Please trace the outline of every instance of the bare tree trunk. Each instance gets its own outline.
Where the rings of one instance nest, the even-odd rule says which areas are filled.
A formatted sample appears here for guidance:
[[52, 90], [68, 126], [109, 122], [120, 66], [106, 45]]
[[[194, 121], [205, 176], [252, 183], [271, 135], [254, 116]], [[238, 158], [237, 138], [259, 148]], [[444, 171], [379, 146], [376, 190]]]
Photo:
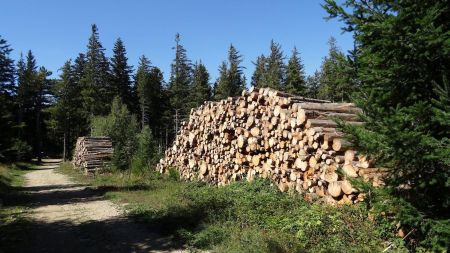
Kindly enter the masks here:
[[38, 162], [39, 164], [42, 160], [42, 136], [40, 123], [41, 111], [40, 107], [37, 108], [36, 122], [37, 148], [37, 156]]
[[67, 137], [66, 130], [64, 131], [63, 144], [63, 161], [66, 161], [67, 145]]

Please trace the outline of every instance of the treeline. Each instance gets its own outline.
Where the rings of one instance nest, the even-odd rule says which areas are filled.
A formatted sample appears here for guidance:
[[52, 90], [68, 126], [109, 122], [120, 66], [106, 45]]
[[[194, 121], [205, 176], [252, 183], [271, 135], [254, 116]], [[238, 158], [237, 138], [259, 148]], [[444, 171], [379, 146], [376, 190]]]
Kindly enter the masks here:
[[[239, 95], [248, 87], [242, 64], [243, 57], [233, 44], [229, 46], [227, 59], [220, 64], [218, 78], [212, 83], [207, 67], [199, 60], [193, 63], [188, 57], [179, 34], [175, 36], [175, 56], [171, 65], [170, 75], [166, 83], [162, 71], [144, 55], [140, 57], [136, 70], [129, 64], [124, 43], [119, 37], [115, 42], [111, 57], [107, 56], [100, 40], [97, 26], [93, 24], [86, 51], [78, 54], [77, 58], [67, 60], [59, 70], [59, 79], [50, 79], [52, 73], [43, 67], [39, 67], [31, 49], [25, 56], [21, 56], [16, 63], [10, 56], [11, 48], [3, 38], [1, 42], [1, 114], [3, 118], [1, 125], [3, 137], [1, 142], [0, 153], [3, 159], [28, 159], [32, 157], [40, 157], [44, 154], [62, 154], [66, 158], [70, 155], [77, 137], [92, 134], [106, 134], [104, 127], [98, 125], [103, 119], [95, 119], [113, 113], [113, 98], [118, 98], [115, 109], [119, 110], [124, 104], [129, 114], [138, 122], [136, 133], [148, 126], [156, 154], [161, 154], [171, 141], [180, 123], [188, 117], [191, 108], [196, 107], [208, 100], [217, 100]], [[350, 65], [346, 55], [338, 49], [335, 40], [331, 37], [329, 55], [324, 58], [321, 68], [312, 76], [306, 77], [299, 51], [294, 47], [289, 58], [284, 55], [280, 45], [272, 40], [270, 44], [270, 52], [268, 56], [260, 55], [255, 62], [255, 70], [251, 78], [251, 85], [258, 87], [270, 87], [296, 94], [333, 100], [348, 100], [352, 90], [348, 85], [349, 75], [341, 70]], [[127, 164], [131, 163], [132, 151], [137, 148], [128, 147]], [[117, 139], [117, 143], [125, 144]]]

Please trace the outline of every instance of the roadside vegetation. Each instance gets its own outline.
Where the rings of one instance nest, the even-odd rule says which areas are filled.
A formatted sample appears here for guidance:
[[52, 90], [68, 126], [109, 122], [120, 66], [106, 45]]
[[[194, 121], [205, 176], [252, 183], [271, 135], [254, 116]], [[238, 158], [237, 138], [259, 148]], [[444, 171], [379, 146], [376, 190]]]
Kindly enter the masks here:
[[179, 181], [177, 173], [173, 171], [166, 175], [161, 175], [156, 172], [134, 173], [120, 170], [101, 175], [87, 176], [76, 170], [67, 162], [60, 167], [60, 172], [70, 175], [73, 179], [83, 183], [88, 183], [105, 191], [105, 196], [117, 203], [124, 204], [126, 213], [133, 218], [164, 234], [173, 235], [184, 242], [192, 249], [207, 249], [219, 252], [378, 252], [392, 244], [392, 249], [407, 251], [401, 239], [396, 236], [395, 220], [388, 216], [373, 212], [373, 203], [376, 199], [368, 199], [367, 203], [336, 208], [330, 207], [324, 208], [323, 204], [305, 202], [299, 194], [282, 194], [266, 180], [257, 180], [251, 183], [239, 182], [220, 188], [197, 182], [187, 182]]
[[10, 252], [16, 243], [23, 243], [28, 239], [23, 236], [28, 235], [27, 226], [28, 222], [24, 219], [24, 215], [27, 211], [27, 207], [21, 204], [26, 202], [27, 197], [24, 193], [20, 192], [20, 188], [24, 183], [24, 174], [34, 166], [29, 163], [14, 163], [12, 164], [0, 164], [0, 244], [5, 252]]

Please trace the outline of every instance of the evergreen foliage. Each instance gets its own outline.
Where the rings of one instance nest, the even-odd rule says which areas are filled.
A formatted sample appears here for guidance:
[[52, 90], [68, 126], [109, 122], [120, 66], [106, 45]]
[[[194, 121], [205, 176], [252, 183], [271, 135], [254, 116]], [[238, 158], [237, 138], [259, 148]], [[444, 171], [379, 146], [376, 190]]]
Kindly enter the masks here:
[[116, 97], [113, 101], [110, 114], [106, 116], [97, 116], [93, 117], [91, 122], [92, 134], [94, 136], [109, 136], [113, 143], [114, 149], [113, 160], [112, 160], [114, 167], [121, 170], [128, 169], [131, 163], [133, 155], [135, 154], [137, 147], [136, 133], [139, 132], [139, 125], [134, 115], [130, 114], [130, 113], [126, 106], [122, 103], [120, 98]]
[[[17, 68], [18, 74], [17, 93], [18, 115], [19, 129], [18, 138], [28, 145], [32, 147], [33, 153], [39, 159], [41, 158], [42, 152], [44, 124], [44, 109], [48, 108], [51, 96], [50, 92], [52, 83], [48, 78], [52, 73], [43, 67], [38, 68], [34, 56], [30, 50], [27, 54], [26, 63], [21, 56]], [[26, 144], [20, 144], [19, 147], [24, 147]]]
[[0, 140], [1, 138], [0, 147], [0, 161], [11, 158], [13, 150], [15, 131], [14, 127], [16, 126], [14, 116], [13, 118], [14, 102], [14, 97], [16, 92], [15, 81], [15, 70], [14, 61], [10, 57], [10, 53], [12, 50], [5, 39], [0, 36]]
[[345, 127], [360, 150], [370, 154], [379, 161], [379, 166], [384, 165], [393, 168], [391, 186], [406, 185], [395, 192], [409, 203], [410, 208], [397, 213], [402, 224], [409, 227], [420, 227], [414, 236], [423, 240], [420, 245], [436, 251], [445, 251], [449, 246], [450, 185], [449, 180], [450, 166], [448, 158], [449, 151], [448, 138], [448, 86], [450, 63], [450, 24], [449, 20], [450, 8], [447, 1], [378, 1], [369, 3], [365, 1], [346, 1], [341, 5], [331, 0], [327, 0], [324, 6], [331, 18], [338, 18], [346, 24], [343, 30], [353, 32], [357, 47], [357, 77], [362, 87], [355, 101], [364, 111], [363, 119], [368, 123], [363, 127]]
[[164, 89], [163, 84], [163, 76], [161, 71], [157, 67], [151, 66], [151, 63], [145, 56], [141, 56], [135, 79], [137, 92], [139, 100], [141, 127], [143, 129], [145, 125], [150, 126], [151, 131], [159, 131], [162, 123], [162, 117], [164, 109], [163, 96]]
[[223, 62], [219, 68], [219, 72], [220, 72], [214, 92], [214, 99], [219, 100], [224, 99], [228, 97], [232, 97], [240, 95], [242, 91], [246, 89], [246, 82], [245, 77], [243, 73], [243, 67], [241, 66], [242, 60], [242, 56], [236, 48], [231, 44], [228, 53], [228, 62]]
[[271, 52], [269, 56], [266, 60], [267, 64], [267, 67], [265, 79], [266, 83], [266, 87], [272, 88], [278, 90], [284, 90], [285, 86], [286, 72], [286, 67], [284, 64], [284, 59], [283, 52], [280, 45], [272, 40], [271, 39], [270, 50]]
[[252, 76], [251, 85], [258, 88], [265, 87], [266, 83], [265, 77], [266, 73], [266, 57], [263, 55], [261, 55], [257, 57], [256, 62], [252, 62], [255, 66], [255, 70]]
[[133, 157], [131, 167], [132, 171], [137, 172], [143, 173], [147, 170], [152, 169], [149, 167], [157, 164], [158, 158], [158, 154], [156, 149], [156, 145], [154, 141], [153, 136], [151, 129], [146, 125], [137, 136], [137, 149]]
[[87, 48], [86, 59], [82, 81], [83, 87], [82, 93], [84, 110], [87, 118], [97, 115], [105, 115], [109, 111], [114, 90], [110, 83], [111, 79], [110, 66], [107, 57], [105, 56], [104, 49], [99, 39], [99, 35], [97, 26], [94, 23], [91, 28], [91, 36], [90, 36]]
[[172, 110], [179, 110], [182, 115], [187, 115], [191, 109], [188, 105], [190, 96], [190, 87], [192, 80], [192, 69], [190, 60], [187, 58], [186, 51], [180, 43], [180, 34], [177, 33], [175, 37], [175, 58], [171, 66], [171, 72], [168, 89], [170, 93], [170, 103]]
[[228, 76], [228, 67], [226, 61], [223, 61], [219, 67], [218, 72], [219, 70], [219, 76], [214, 85], [214, 98], [215, 100], [219, 100], [227, 98], [229, 93], [230, 87]]
[[0, 36], [0, 94], [15, 95], [15, 68], [13, 59], [11, 59], [10, 54], [12, 50], [5, 39]]
[[114, 91], [114, 96], [119, 96], [129, 109], [135, 108], [135, 102], [133, 94], [132, 84], [130, 76], [133, 71], [132, 66], [128, 66], [128, 59], [126, 55], [126, 50], [122, 40], [119, 37], [114, 44], [113, 52], [113, 56], [111, 59], [111, 84]]
[[306, 82], [307, 92], [307, 96], [313, 98], [318, 98], [319, 91], [320, 85], [320, 72], [316, 70], [313, 74], [307, 77]]
[[346, 55], [337, 47], [336, 40], [333, 36], [328, 42], [329, 46], [329, 51], [328, 56], [324, 58], [321, 66], [320, 87], [318, 93], [318, 97], [324, 99], [339, 102], [349, 101], [354, 88], [352, 85], [352, 67], [347, 59]]
[[304, 67], [296, 47], [293, 48], [292, 54], [288, 62], [286, 69], [286, 82], [284, 86], [286, 92], [291, 94], [298, 95], [307, 96], [306, 84]]
[[212, 94], [211, 88], [209, 82], [210, 77], [208, 72], [205, 66], [201, 62], [194, 64], [193, 76], [193, 80], [191, 93], [191, 97], [190, 101], [191, 103], [190, 107], [197, 107], [205, 102], [211, 99]]
[[[56, 83], [53, 89], [54, 97], [56, 101], [52, 107], [50, 108], [51, 118], [47, 123], [52, 130], [54, 134], [61, 138], [62, 135], [63, 153], [63, 159], [67, 159], [72, 153], [72, 149], [74, 146], [76, 138], [83, 135], [83, 131], [85, 123], [82, 112], [79, 106], [81, 102], [81, 91], [79, 85], [76, 81], [75, 74], [75, 68], [70, 60], [68, 60], [61, 69], [60, 79]], [[55, 142], [61, 142], [60, 138], [56, 138]]]

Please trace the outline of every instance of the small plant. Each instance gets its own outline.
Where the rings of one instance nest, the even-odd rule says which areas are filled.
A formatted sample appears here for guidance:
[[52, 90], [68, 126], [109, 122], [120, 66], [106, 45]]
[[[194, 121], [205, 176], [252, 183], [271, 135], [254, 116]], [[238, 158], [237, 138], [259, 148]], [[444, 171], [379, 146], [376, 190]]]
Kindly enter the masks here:
[[180, 180], [180, 176], [179, 172], [176, 168], [172, 167], [171, 166], [168, 170], [168, 177], [169, 179], [174, 181], [178, 181]]

